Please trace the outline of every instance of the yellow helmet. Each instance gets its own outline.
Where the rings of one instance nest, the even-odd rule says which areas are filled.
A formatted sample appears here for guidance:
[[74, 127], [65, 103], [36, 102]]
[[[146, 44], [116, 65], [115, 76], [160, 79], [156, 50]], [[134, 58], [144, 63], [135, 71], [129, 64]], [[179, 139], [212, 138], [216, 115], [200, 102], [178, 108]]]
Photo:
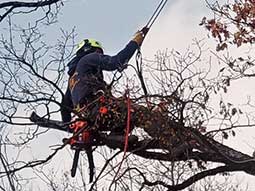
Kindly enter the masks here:
[[77, 46], [76, 53], [81, 52], [89, 53], [95, 51], [95, 49], [100, 49], [102, 52], [103, 54], [103, 48], [100, 42], [99, 42], [94, 39], [84, 39], [84, 40], [80, 42]]

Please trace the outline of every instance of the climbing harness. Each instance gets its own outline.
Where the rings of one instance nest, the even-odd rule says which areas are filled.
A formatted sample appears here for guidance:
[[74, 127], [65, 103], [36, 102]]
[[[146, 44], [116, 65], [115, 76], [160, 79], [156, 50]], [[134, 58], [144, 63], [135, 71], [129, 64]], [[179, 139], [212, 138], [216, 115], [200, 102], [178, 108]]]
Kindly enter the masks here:
[[[73, 123], [69, 126], [71, 132], [73, 132], [73, 136], [71, 138], [67, 139], [63, 139], [64, 144], [65, 143], [70, 144], [72, 150], [75, 150], [71, 172], [71, 176], [74, 177], [76, 173], [77, 167], [78, 165], [79, 155], [81, 151], [86, 151], [89, 167], [89, 182], [91, 183], [93, 180], [95, 166], [94, 163], [93, 156], [92, 152], [93, 152], [92, 146], [97, 146], [102, 145], [102, 141], [94, 129], [91, 128], [88, 123], [85, 119], [73, 119]], [[95, 104], [96, 104], [96, 100], [97, 101], [101, 103], [105, 102], [105, 100], [104, 96], [98, 96], [100, 97], [94, 100], [94, 101], [79, 109], [80, 116], [83, 116], [82, 113], [86, 113], [86, 108], [87, 110], [90, 105]], [[99, 107], [98, 111], [100, 115], [101, 114], [106, 114], [107, 112], [107, 108], [105, 107]]]
[[[117, 148], [116, 145], [124, 145], [124, 155], [126, 155], [128, 144], [136, 142], [139, 139], [135, 136], [131, 136], [132, 138], [129, 137], [130, 128], [131, 108], [131, 103], [128, 91], [126, 94], [126, 98], [124, 99], [113, 98], [112, 96], [105, 95], [99, 96], [96, 100], [81, 108], [79, 117], [84, 115], [81, 113], [86, 113], [84, 118], [73, 119], [73, 123], [69, 126], [70, 130], [68, 131], [73, 132], [73, 136], [67, 139], [63, 139], [63, 142], [70, 145], [72, 150], [75, 150], [71, 172], [71, 176], [74, 177], [78, 166], [79, 155], [81, 151], [86, 151], [89, 167], [89, 182], [91, 183], [93, 180], [95, 167], [92, 153], [96, 146], [101, 146], [106, 144], [114, 149]], [[96, 112], [92, 111], [92, 107], [95, 108]], [[123, 114], [124, 111], [127, 111], [127, 115]], [[125, 127], [125, 123], [127, 129], [118, 127]], [[91, 120], [92, 115], [95, 117]], [[119, 103], [123, 103], [122, 107]], [[110, 131], [114, 133], [106, 133]], [[125, 101], [127, 105], [125, 107]]]

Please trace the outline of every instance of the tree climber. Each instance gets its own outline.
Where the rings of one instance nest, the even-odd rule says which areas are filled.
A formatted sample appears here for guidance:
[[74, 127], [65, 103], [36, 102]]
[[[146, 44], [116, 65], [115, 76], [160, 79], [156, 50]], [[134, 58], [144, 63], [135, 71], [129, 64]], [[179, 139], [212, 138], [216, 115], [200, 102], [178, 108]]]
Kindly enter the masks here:
[[[128, 43], [124, 49], [114, 56], [105, 55], [101, 44], [97, 41], [93, 39], [84, 39], [78, 46], [75, 57], [68, 63], [69, 71], [68, 70], [69, 77], [68, 86], [65, 94], [62, 100], [61, 107], [61, 114], [63, 122], [67, 122], [74, 121], [69, 126], [69, 130], [74, 133], [72, 138], [62, 140], [66, 143], [67, 141], [71, 146], [71, 148], [76, 150], [75, 152], [71, 174], [73, 178], [75, 175], [80, 151], [85, 150], [87, 154], [90, 172], [90, 182], [92, 182], [94, 173], [94, 168], [95, 166], [93, 161], [92, 148], [93, 143], [100, 144], [100, 140], [98, 140], [98, 133], [100, 130], [114, 132], [114, 137], [123, 142], [124, 144], [123, 133], [124, 135], [126, 125], [127, 109], [126, 104], [124, 107], [120, 107], [119, 100], [118, 98], [114, 98], [108, 90], [107, 92], [107, 85], [103, 77], [103, 70], [108, 71], [112, 71], [117, 70], [121, 71], [126, 68], [129, 60], [133, 55], [137, 49], [142, 43], [146, 33], [148, 32], [148, 28], [143, 28], [142, 30], [137, 32], [132, 40]], [[78, 118], [77, 120], [72, 120], [71, 112], [75, 113]], [[123, 98], [121, 102], [123, 104]]]
[[[103, 53], [103, 49], [100, 43], [93, 39], [85, 39], [79, 44], [77, 49], [76, 56], [72, 59], [68, 65], [69, 69], [68, 73], [70, 77], [69, 76], [69, 80], [68, 87], [62, 101], [61, 115], [64, 122], [71, 122], [71, 113], [73, 109], [77, 113], [87, 106], [100, 96], [97, 95], [98, 92], [105, 92], [107, 88], [106, 83], [103, 78], [103, 70], [108, 71], [112, 71], [117, 70], [121, 71], [127, 67], [127, 63], [133, 55], [138, 47], [142, 44], [147, 28], [143, 28], [142, 30], [137, 32], [132, 40], [127, 44], [125, 48], [120, 51], [117, 55], [113, 56], [106, 55]], [[95, 114], [100, 108], [95, 105], [88, 107], [89, 112]], [[93, 120], [95, 120], [95, 116], [92, 116]], [[104, 112], [103, 108], [101, 112]]]

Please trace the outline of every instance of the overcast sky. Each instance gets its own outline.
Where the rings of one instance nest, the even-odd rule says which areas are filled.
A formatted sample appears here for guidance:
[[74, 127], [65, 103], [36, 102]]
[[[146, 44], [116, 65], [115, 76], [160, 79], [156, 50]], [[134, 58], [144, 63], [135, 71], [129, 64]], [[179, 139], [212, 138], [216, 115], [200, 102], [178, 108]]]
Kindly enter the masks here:
[[[62, 28], [66, 30], [71, 30], [74, 26], [78, 35], [77, 40], [79, 41], [85, 38], [94, 38], [102, 42], [105, 52], [109, 54], [115, 54], [122, 48], [123, 48], [137, 30], [142, 28], [145, 25], [160, 1], [161, 0], [71, 0], [66, 2], [62, 10], [59, 18], [59, 22], [55, 24], [56, 30]], [[210, 13], [205, 4], [204, 0], [169, 0], [169, 1], [162, 13], [147, 36], [142, 48], [144, 56], [149, 58], [154, 56], [157, 50], [161, 50], [166, 48], [170, 49], [175, 49], [181, 52], [185, 51], [192, 43], [192, 40], [196, 38], [201, 39], [207, 38], [207, 31], [198, 25], [203, 17], [209, 15]], [[250, 148], [249, 154], [251, 154], [252, 147], [244, 142], [249, 139], [254, 141], [253, 136], [249, 137], [250, 138], [238, 137], [241, 142], [231, 143], [231, 145], [236, 146], [243, 144]], [[250, 88], [245, 89], [245, 86], [235, 85], [234, 88], [238, 89], [242, 88], [242, 91], [236, 95], [238, 100], [242, 99], [241, 96], [246, 97]], [[48, 41], [56, 39], [57, 31], [46, 34]], [[53, 139], [47, 138], [55, 143], [54, 136], [61, 140], [62, 138], [59, 134], [55, 134], [52, 138]], [[42, 147], [38, 141], [34, 146]], [[255, 131], [249, 131], [252, 135]], [[214, 42], [211, 38], [210, 43]], [[48, 150], [47, 146], [43, 149]], [[245, 181], [244, 182], [248, 181], [248, 177]], [[46, 139], [46, 136], [42, 137]]]
[[[66, 3], [62, 12], [62, 15], [59, 19], [59, 26], [71, 29], [74, 25], [76, 27], [78, 34], [78, 39], [80, 40], [84, 38], [95, 38], [102, 42], [105, 48], [107, 53], [113, 53], [121, 48], [130, 40], [132, 36], [137, 30], [142, 28], [147, 22], [160, 1], [158, 0], [128, 0], [109, 0], [105, 1], [99, 0], [77, 0]], [[208, 11], [205, 7], [203, 0], [170, 0], [151, 30], [144, 46], [152, 51], [166, 47], [170, 48], [177, 47], [181, 47], [186, 44], [191, 42], [197, 32], [203, 30], [198, 25], [201, 19], [206, 13]]]
[[[71, 29], [74, 25], [78, 33], [77, 39], [81, 40], [84, 38], [94, 38], [102, 42], [106, 53], [111, 54], [117, 53], [132, 37], [134, 33], [145, 25], [160, 1], [161, 0], [78, 0], [67, 3], [62, 11], [62, 15], [59, 19], [58, 25], [67, 29]], [[185, 51], [192, 43], [193, 39], [207, 39], [207, 31], [202, 27], [198, 25], [203, 17], [211, 15], [203, 0], [169, 0], [169, 1], [162, 13], [147, 36], [142, 48], [144, 56], [148, 58], [153, 57], [157, 50], [162, 50], [166, 48], [170, 49], [175, 49], [181, 52]], [[235, 101], [238, 103], [240, 100], [245, 99], [250, 92], [251, 88], [239, 84], [235, 84], [232, 89], [233, 93], [229, 98], [231, 101]], [[254, 142], [254, 136], [249, 136], [241, 134], [237, 136], [239, 141], [233, 140], [228, 143], [232, 146], [240, 149], [240, 145], [243, 145], [244, 149], [250, 155], [253, 149], [251, 145], [247, 144], [248, 140]], [[248, 130], [250, 135], [254, 134], [254, 130]], [[213, 38], [207, 42], [213, 44]], [[244, 178], [244, 182], [248, 181], [248, 178]], [[241, 89], [242, 88], [241, 92], [236, 91]]]

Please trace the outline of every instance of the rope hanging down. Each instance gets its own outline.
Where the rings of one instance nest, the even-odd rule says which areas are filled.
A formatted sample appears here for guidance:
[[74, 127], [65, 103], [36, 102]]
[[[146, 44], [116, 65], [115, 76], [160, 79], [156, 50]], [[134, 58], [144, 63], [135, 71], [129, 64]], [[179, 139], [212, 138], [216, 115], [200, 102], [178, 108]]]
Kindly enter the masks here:
[[[143, 27], [142, 31], [144, 35], [144, 39], [145, 38], [147, 33], [154, 23], [165, 6], [168, 0], [161, 0], [160, 4], [159, 4], [154, 12], [145, 26], [146, 27]], [[137, 74], [139, 79], [145, 96], [149, 95], [142, 75], [142, 54], [139, 46], [136, 56]]]
[[127, 84], [126, 96], [127, 110], [127, 121], [125, 133], [124, 146], [123, 152], [124, 152], [122, 159], [118, 165], [119, 165], [114, 177], [113, 178], [112, 182], [110, 186], [110, 188], [116, 179], [120, 171], [122, 165], [126, 157], [126, 155], [128, 148], [129, 135], [130, 131], [131, 115], [131, 102], [129, 89]]

